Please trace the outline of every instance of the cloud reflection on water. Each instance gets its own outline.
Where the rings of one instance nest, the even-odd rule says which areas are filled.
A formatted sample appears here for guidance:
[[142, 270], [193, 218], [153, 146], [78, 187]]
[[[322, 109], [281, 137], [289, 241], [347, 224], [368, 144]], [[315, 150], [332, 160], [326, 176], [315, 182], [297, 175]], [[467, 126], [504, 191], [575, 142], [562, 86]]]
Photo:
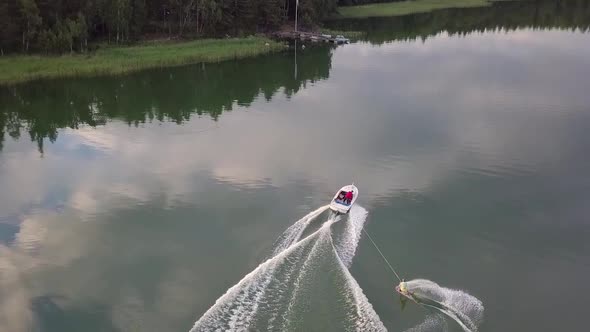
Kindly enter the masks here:
[[[171, 210], [179, 206], [192, 206], [197, 213], [196, 202], [215, 203], [207, 200], [213, 182], [238, 189], [285, 188], [302, 182], [309, 186], [311, 198], [319, 205], [341, 184], [354, 180], [362, 190], [365, 205], [403, 191], [432, 191], [455, 171], [474, 171], [486, 175], [524, 172], [561, 173], [570, 168], [563, 161], [572, 160], [584, 147], [571, 138], [589, 129], [587, 120], [590, 97], [585, 91], [590, 84], [590, 35], [577, 32], [522, 30], [511, 32], [475, 33], [462, 38], [440, 34], [423, 42], [390, 43], [377, 47], [361, 43], [339, 48], [333, 55], [329, 80], [317, 82], [290, 97], [275, 95], [270, 102], [257, 97], [249, 107], [233, 105], [234, 112], [225, 114], [211, 131], [209, 119], [191, 119], [180, 127], [172, 123], [149, 122], [136, 129], [116, 120], [96, 128], [61, 129], [56, 143], [45, 147], [43, 158], [29, 142], [8, 140], [0, 157], [0, 186], [5, 189], [0, 200], [1, 217], [14, 217], [19, 228], [12, 244], [0, 244], [0, 330], [27, 331], [35, 320], [30, 300], [53, 292], [64, 297], [63, 311], [87, 303], [103, 303], [115, 327], [124, 330], [161, 331], [194, 317], [194, 307], [206, 307], [199, 295], [187, 290], [196, 288], [203, 272], [186, 263], [192, 254], [184, 254], [169, 238], [157, 243], [158, 227], [139, 231], [136, 238], [128, 238], [133, 230], [116, 230], [126, 212], [146, 209]], [[161, 273], [137, 286], [132, 279], [108, 280], [118, 273], [131, 273], [133, 265], [154, 264], [162, 268]], [[163, 258], [159, 250], [171, 246], [171, 255]]]

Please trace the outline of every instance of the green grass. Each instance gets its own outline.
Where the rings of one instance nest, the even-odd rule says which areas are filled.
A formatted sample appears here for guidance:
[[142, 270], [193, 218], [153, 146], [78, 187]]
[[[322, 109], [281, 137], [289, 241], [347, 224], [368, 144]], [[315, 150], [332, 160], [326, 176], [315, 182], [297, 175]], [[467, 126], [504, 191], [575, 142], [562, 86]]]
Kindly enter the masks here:
[[0, 85], [5, 85], [46, 78], [73, 77], [103, 75], [111, 75], [132, 72], [148, 68], [163, 67], [204, 62], [217, 62], [225, 60], [254, 56], [284, 49], [285, 45], [260, 37], [250, 37], [246, 38], [224, 39], [206, 39], [187, 42], [170, 42], [150, 43], [129, 47], [112, 47], [100, 49], [96, 52], [88, 55], [49, 56], [16, 56], [0, 57]]
[[364, 37], [366, 33], [361, 31], [353, 31], [333, 30], [325, 28], [323, 28], [319, 31], [323, 34], [328, 34], [333, 36], [340, 35], [350, 39], [358, 39]]
[[409, 1], [382, 3], [354, 6], [338, 7], [336, 18], [360, 18], [371, 17], [394, 16], [399, 16], [417, 13], [427, 12], [439, 9], [452, 8], [463, 8], [489, 6], [491, 1], [483, 0], [415, 0]]

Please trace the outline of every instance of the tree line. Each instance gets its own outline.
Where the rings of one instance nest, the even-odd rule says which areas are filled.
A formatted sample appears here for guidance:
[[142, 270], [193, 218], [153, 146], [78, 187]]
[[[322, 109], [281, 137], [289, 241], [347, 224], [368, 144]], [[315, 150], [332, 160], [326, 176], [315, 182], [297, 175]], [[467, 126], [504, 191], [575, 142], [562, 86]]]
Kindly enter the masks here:
[[376, 3], [392, 2], [409, 1], [407, 0], [338, 0], [338, 6], [347, 6], [362, 5]]
[[438, 10], [430, 12], [396, 17], [375, 17], [367, 19], [343, 19], [326, 22], [329, 28], [337, 30], [364, 31], [365, 35], [364, 39], [373, 44], [403, 40], [426, 39], [443, 31], [453, 35], [461, 35], [498, 29], [511, 30], [526, 28], [543, 29], [566, 29], [582, 31], [590, 31], [590, 0], [537, 0], [535, 1], [509, 1], [495, 2], [492, 6], [471, 8]]
[[[84, 52], [98, 42], [119, 43], [129, 43], [147, 35], [155, 37], [183, 37], [188, 38], [238, 36], [276, 29], [287, 22], [294, 20], [296, 0], [1, 0], [0, 5], [0, 53], [51, 53]], [[338, 4], [349, 3], [343, 0], [299, 0], [298, 18], [302, 27], [313, 26], [334, 12]]]

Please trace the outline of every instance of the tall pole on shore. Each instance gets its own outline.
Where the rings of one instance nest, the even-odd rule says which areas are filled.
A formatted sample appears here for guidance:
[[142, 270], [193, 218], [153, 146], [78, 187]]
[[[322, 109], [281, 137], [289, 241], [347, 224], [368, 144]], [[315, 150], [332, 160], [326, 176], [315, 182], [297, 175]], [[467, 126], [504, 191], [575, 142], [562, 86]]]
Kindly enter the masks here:
[[294, 79], [297, 80], [297, 38], [295, 38], [294, 43], [295, 41], [294, 54]]
[[297, 29], [298, 10], [298, 6], [299, 0], [296, 0], [296, 6], [295, 21], [295, 32], [299, 31]]

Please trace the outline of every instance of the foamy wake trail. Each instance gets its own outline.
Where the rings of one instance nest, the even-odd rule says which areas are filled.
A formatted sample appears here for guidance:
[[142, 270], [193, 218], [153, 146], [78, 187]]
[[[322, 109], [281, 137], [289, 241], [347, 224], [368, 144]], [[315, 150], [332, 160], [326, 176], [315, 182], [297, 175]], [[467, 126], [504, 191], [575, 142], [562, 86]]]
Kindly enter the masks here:
[[272, 256], [275, 256], [295, 243], [299, 240], [304, 231], [310, 223], [329, 208], [329, 205], [325, 205], [311, 212], [296, 222], [292, 225], [279, 237], [275, 243]]
[[341, 226], [337, 222], [339, 218], [332, 215], [319, 229], [301, 240], [299, 239], [311, 221], [328, 208], [323, 207], [307, 215], [285, 231], [277, 243], [274, 251], [275, 255], [260, 265], [227, 291], [195, 324], [191, 331], [281, 331], [288, 330], [380, 331], [386, 330], [376, 313], [347, 268], [353, 257], [360, 238], [360, 233], [368, 212], [361, 207], [355, 206], [349, 215], [340, 237], [333, 237], [333, 226]]
[[[416, 279], [407, 282], [407, 289], [412, 292], [418, 303], [428, 308], [430, 308], [444, 314], [453, 320], [467, 332], [476, 332], [483, 319], [484, 307], [481, 301], [473, 296], [462, 291], [442, 287], [432, 281], [423, 279]], [[432, 325], [426, 323], [436, 318], [431, 316], [422, 324], [426, 324], [420, 331], [425, 331], [429, 330], [426, 325]], [[418, 331], [415, 327], [412, 331]], [[439, 329], [442, 325], [438, 324]]]
[[435, 315], [428, 315], [423, 322], [412, 328], [406, 330], [405, 332], [415, 332], [436, 331], [447, 331], [448, 327], [447, 323], [444, 318], [440, 313]]
[[339, 257], [345, 266], [349, 268], [352, 263], [361, 235], [364, 224], [368, 214], [368, 211], [363, 208], [354, 208], [348, 213], [349, 221], [344, 224], [343, 236], [339, 238], [339, 241], [336, 241], [334, 245]]

